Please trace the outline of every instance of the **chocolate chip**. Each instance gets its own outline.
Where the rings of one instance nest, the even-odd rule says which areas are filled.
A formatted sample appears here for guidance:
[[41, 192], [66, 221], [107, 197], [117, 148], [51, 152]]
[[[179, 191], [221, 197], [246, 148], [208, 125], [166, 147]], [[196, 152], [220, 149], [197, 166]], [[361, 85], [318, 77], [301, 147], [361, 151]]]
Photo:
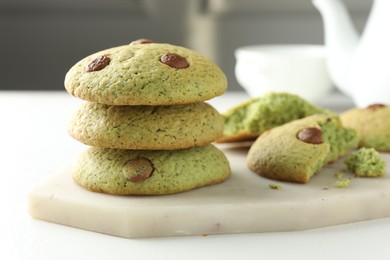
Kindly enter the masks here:
[[103, 69], [109, 64], [111, 60], [108, 56], [109, 55], [103, 55], [96, 58], [91, 62], [87, 65], [86, 71], [89, 72], [99, 71]]
[[160, 61], [165, 64], [173, 68], [179, 69], [183, 69], [189, 67], [189, 64], [185, 58], [175, 53], [168, 53], [162, 56], [161, 55]]
[[367, 105], [367, 109], [372, 109], [373, 110], [384, 107], [386, 106], [383, 104], [378, 103], [376, 104], [372, 104], [368, 106]]
[[140, 182], [144, 181], [149, 178], [150, 178], [154, 170], [153, 164], [147, 159], [145, 158], [136, 158], [127, 162], [123, 168], [122, 171], [125, 177], [131, 182]]
[[302, 129], [297, 135], [297, 138], [302, 141], [307, 143], [314, 144], [319, 144], [323, 143], [323, 138], [321, 129], [313, 127], [309, 127], [309, 128]]
[[130, 45], [141, 44], [146, 44], [153, 43], [153, 41], [149, 39], [137, 39], [139, 40], [132, 41], [130, 44]]

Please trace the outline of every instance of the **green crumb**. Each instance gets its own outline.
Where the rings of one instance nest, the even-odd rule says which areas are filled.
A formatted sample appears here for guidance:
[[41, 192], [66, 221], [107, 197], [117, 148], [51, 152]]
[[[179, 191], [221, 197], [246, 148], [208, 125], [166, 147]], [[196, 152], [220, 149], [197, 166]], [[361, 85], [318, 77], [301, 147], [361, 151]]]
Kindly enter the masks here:
[[347, 188], [350, 184], [350, 179], [346, 178], [342, 179], [340, 179], [334, 182], [333, 185], [334, 187], [339, 188]]
[[351, 181], [350, 178], [346, 177], [345, 176], [345, 171], [343, 170], [340, 171], [335, 173], [335, 175], [334, 175], [337, 180], [333, 183], [333, 187], [340, 188], [345, 188], [349, 186]]
[[271, 189], [278, 190], [282, 188], [282, 185], [278, 183], [271, 183], [267, 186]]
[[385, 161], [381, 157], [379, 153], [373, 148], [367, 148], [363, 147], [354, 153], [349, 156], [345, 161], [345, 163], [349, 170], [359, 177], [380, 177], [385, 175]]
[[336, 178], [339, 179], [343, 178], [344, 177], [344, 173], [342, 172], [337, 172], [335, 175]]

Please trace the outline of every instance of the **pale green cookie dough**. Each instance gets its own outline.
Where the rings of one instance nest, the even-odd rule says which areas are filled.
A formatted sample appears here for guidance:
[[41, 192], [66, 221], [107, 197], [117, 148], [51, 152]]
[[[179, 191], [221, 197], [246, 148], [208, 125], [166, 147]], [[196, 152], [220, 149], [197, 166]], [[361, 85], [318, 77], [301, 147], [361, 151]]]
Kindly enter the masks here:
[[74, 115], [70, 122], [69, 131], [70, 135], [79, 141], [92, 146], [106, 148], [114, 148], [144, 150], [168, 150], [188, 148], [196, 146], [201, 146], [213, 142], [222, 135], [223, 129], [223, 118], [212, 106], [204, 102], [185, 105], [165, 106], [113, 106], [95, 103], [86, 102]]
[[385, 152], [390, 152], [390, 106], [378, 105], [373, 105], [366, 108], [357, 108], [351, 109], [341, 114], [340, 118], [345, 126], [355, 129], [359, 134], [361, 139], [358, 147], [368, 147], [373, 148], [378, 151]]
[[162, 195], [182, 192], [209, 185], [220, 183], [229, 178], [231, 173], [229, 163], [223, 152], [211, 144], [205, 146], [188, 149], [167, 151], [151, 151], [131, 150], [98, 148], [92, 147], [86, 150], [80, 157], [73, 170], [73, 179], [81, 186], [90, 191], [99, 192], [117, 195]]
[[[267, 131], [259, 137], [251, 147], [248, 154], [247, 160], [249, 168], [256, 173], [267, 178], [283, 181], [302, 183], [307, 183], [311, 177], [323, 168], [327, 164], [348, 153], [352, 148], [356, 148], [359, 140], [357, 135], [354, 130], [344, 128], [337, 117], [333, 117], [325, 115], [313, 115], [308, 117], [290, 122]], [[301, 133], [308, 129], [315, 134], [301, 137]]]
[[385, 162], [380, 155], [375, 149], [371, 148], [365, 148], [363, 147], [349, 156], [345, 161], [345, 163], [350, 171], [354, 173], [357, 177], [380, 177], [385, 175]]
[[[65, 88], [71, 94], [84, 100], [111, 105], [163, 105], [186, 104], [204, 101], [223, 94], [227, 87], [226, 77], [219, 67], [207, 58], [197, 52], [183, 47], [168, 44], [149, 43], [145, 44], [131, 44], [104, 50], [91, 55], [78, 62], [70, 69], [65, 78]], [[185, 68], [175, 68], [161, 62], [161, 57], [169, 53], [178, 54], [187, 61], [189, 66]], [[87, 71], [88, 66], [98, 59], [104, 57], [108, 63], [97, 71]]]
[[321, 114], [334, 115], [331, 112], [320, 108], [308, 102], [296, 95], [282, 92], [272, 92], [260, 97], [251, 99], [237, 106], [232, 108], [223, 114], [225, 121], [224, 132], [223, 137], [217, 141], [221, 143], [243, 141], [256, 139], [261, 134], [267, 130], [294, 120], [315, 114]]

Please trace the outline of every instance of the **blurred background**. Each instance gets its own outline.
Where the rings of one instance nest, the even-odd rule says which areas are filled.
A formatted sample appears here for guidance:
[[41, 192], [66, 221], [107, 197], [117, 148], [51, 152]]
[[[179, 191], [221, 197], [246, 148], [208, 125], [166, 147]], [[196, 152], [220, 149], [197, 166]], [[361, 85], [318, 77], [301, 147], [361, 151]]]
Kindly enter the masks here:
[[[259, 44], [273, 44], [294, 43], [323, 44], [323, 28], [321, 16], [312, 5], [310, 0], [109, 0], [0, 0], [0, 48], [1, 52], [0, 73], [0, 90], [64, 90], [63, 83], [64, 75], [73, 64], [85, 56], [106, 48], [127, 44], [138, 38], [148, 38], [158, 42], [166, 42], [191, 48], [207, 56], [220, 66], [227, 75], [230, 90], [242, 90], [235, 79], [234, 72], [235, 57], [234, 50], [239, 46]], [[365, 23], [373, 0], [345, 0], [357, 28], [361, 31]]]

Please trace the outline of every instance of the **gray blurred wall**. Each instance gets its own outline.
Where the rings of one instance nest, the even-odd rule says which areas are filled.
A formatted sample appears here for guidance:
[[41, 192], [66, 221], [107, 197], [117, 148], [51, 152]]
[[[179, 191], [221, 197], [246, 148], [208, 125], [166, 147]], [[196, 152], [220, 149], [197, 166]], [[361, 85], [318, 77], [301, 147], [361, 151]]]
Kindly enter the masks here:
[[[126, 44], [138, 38], [150, 38], [157, 42], [167, 42], [192, 48], [211, 58], [221, 67], [228, 76], [229, 90], [241, 90], [234, 76], [234, 49], [243, 45], [283, 43], [300, 43], [323, 44], [322, 19], [309, 0], [138, 0], [5, 0], [0, 0], [0, 48], [1, 52], [0, 73], [0, 90], [63, 90], [63, 81], [65, 73], [77, 61], [85, 56], [105, 48]], [[372, 1], [366, 0], [345, 0], [353, 16], [354, 21], [360, 31], [364, 26]]]

